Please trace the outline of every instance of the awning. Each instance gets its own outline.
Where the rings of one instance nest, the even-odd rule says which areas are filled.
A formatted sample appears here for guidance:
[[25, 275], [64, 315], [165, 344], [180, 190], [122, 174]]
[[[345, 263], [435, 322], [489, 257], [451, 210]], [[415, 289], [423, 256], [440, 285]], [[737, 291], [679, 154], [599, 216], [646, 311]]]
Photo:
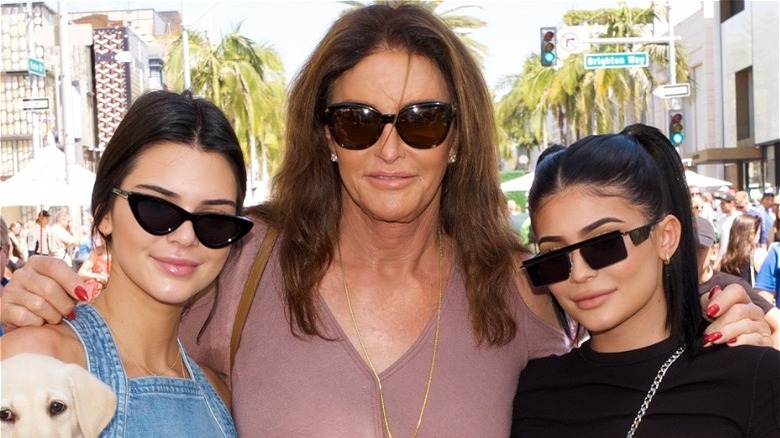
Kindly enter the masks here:
[[750, 161], [760, 161], [763, 156], [763, 152], [762, 148], [750, 147], [736, 147], [734, 148], [712, 148], [697, 151], [686, 157], [692, 160], [692, 165], [704, 164], [731, 163], [736, 163]]

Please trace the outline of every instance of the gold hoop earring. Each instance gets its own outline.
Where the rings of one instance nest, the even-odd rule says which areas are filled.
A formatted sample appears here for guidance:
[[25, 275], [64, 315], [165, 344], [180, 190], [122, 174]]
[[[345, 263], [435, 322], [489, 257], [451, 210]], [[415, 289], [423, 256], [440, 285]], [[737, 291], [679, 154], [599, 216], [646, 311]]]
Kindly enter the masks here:
[[664, 265], [666, 266], [670, 265], [670, 257], [667, 255], [665, 259], [663, 261]]

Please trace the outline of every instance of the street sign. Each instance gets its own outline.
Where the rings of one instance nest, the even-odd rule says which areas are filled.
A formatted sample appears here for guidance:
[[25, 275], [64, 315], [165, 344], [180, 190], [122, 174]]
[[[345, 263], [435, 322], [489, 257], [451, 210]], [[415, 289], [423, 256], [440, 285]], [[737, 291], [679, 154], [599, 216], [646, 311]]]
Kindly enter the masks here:
[[681, 84], [673, 84], [663, 85], [658, 87], [653, 90], [652, 94], [657, 97], [665, 99], [669, 98], [686, 97], [690, 95], [690, 85], [687, 83], [683, 83]]
[[21, 106], [22, 110], [49, 110], [49, 97], [37, 97], [35, 98], [22, 98], [22, 104]]
[[586, 69], [624, 68], [635, 67], [647, 67], [649, 64], [649, 58], [648, 53], [640, 52], [638, 53], [611, 53], [585, 54], [584, 60]]
[[44, 62], [41, 60], [33, 58], [28, 58], [28, 72], [35, 75], [44, 76], [46, 75], [46, 70]]
[[563, 33], [559, 39], [559, 46], [565, 50], [571, 52], [576, 52], [579, 45], [579, 37], [576, 33], [572, 32]]

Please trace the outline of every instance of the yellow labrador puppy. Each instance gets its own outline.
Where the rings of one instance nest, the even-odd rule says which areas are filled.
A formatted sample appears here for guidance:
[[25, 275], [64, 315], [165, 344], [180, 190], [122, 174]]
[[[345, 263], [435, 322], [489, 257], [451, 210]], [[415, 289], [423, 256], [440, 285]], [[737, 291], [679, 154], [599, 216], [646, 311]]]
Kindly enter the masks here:
[[116, 406], [116, 396], [107, 385], [81, 367], [75, 364], [66, 364], [54, 358], [43, 355], [24, 353], [0, 361], [0, 431], [3, 438], [40, 437], [61, 437], [96, 438], [103, 429], [107, 426], [114, 414]]

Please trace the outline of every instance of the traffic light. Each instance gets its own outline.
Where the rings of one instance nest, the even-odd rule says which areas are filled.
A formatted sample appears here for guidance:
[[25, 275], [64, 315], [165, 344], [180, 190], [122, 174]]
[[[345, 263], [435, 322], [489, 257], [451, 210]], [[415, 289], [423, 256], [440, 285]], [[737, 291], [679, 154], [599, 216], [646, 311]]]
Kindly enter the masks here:
[[540, 30], [541, 43], [540, 41], [540, 58], [542, 66], [553, 66], [557, 57], [556, 52], [556, 35], [557, 31], [555, 27], [542, 27]]
[[669, 110], [669, 138], [671, 142], [674, 146], [679, 146], [683, 142], [684, 138], [684, 112], [681, 110]]

